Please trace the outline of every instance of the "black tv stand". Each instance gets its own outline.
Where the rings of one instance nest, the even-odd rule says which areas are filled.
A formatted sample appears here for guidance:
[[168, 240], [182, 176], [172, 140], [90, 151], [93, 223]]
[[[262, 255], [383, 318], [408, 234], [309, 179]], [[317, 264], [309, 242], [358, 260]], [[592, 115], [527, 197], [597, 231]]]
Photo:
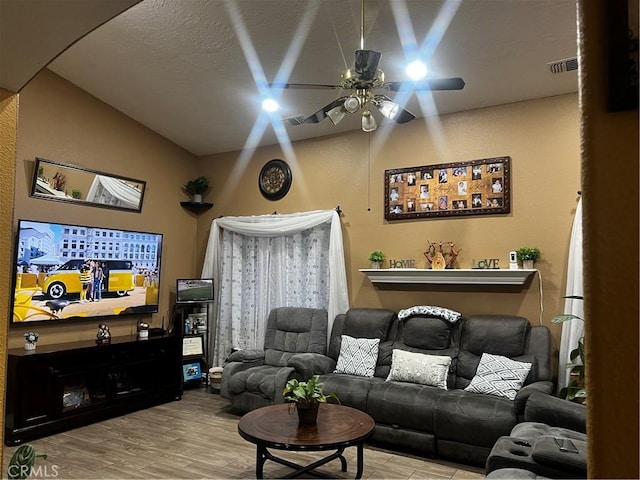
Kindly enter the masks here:
[[84, 341], [53, 345], [39, 345], [36, 350], [12, 349], [8, 351], [6, 414], [5, 421], [5, 444], [11, 446], [30, 440], [170, 401], [180, 399], [182, 395], [181, 337], [169, 335], [140, 340], [136, 336], [114, 337], [109, 344], [98, 344], [94, 341]]

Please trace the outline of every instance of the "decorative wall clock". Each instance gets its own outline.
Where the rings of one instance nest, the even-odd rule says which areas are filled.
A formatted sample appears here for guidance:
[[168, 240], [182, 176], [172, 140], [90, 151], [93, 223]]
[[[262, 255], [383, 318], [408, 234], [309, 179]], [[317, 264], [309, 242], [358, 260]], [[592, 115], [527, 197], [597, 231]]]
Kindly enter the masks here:
[[285, 161], [278, 159], [274, 159], [266, 163], [261, 170], [259, 175], [258, 182], [260, 191], [264, 197], [270, 200], [277, 200], [283, 198], [288, 192], [291, 186], [292, 180], [292, 175], [290, 167]]

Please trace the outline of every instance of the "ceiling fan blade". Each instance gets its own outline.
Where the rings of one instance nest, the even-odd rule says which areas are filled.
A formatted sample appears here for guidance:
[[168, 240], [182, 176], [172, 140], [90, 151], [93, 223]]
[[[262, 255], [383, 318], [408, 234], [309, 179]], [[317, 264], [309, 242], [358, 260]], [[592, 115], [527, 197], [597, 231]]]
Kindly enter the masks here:
[[457, 77], [451, 77], [453, 78], [430, 79], [414, 82], [389, 82], [385, 83], [385, 88], [392, 91], [406, 90], [419, 91], [453, 90], [460, 90], [464, 88], [465, 84], [464, 79]]
[[313, 123], [314, 124], [318, 123], [328, 116], [328, 112], [333, 109], [342, 105], [347, 97], [343, 96], [335, 100], [314, 113], [306, 118], [300, 122], [296, 122], [294, 123], [290, 121], [290, 124], [294, 125], [305, 124]]
[[274, 89], [325, 89], [334, 90], [342, 88], [340, 85], [320, 84], [310, 84], [288, 83], [273, 83], [269, 84], [269, 88]]
[[374, 96], [372, 103], [376, 106], [382, 115], [401, 124], [409, 122], [417, 118], [413, 114], [396, 103], [384, 95], [379, 94]]
[[356, 50], [355, 55], [355, 71], [359, 80], [368, 81], [373, 80], [376, 74], [382, 53], [370, 50]]

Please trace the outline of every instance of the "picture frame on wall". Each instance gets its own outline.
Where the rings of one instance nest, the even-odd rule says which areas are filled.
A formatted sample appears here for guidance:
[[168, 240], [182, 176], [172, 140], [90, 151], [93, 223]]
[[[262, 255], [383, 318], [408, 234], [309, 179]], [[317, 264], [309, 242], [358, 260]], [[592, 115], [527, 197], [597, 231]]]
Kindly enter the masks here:
[[511, 197], [510, 178], [510, 156], [504, 156], [467, 161], [385, 170], [385, 219], [389, 221], [419, 218], [430, 218], [481, 215], [510, 214]]

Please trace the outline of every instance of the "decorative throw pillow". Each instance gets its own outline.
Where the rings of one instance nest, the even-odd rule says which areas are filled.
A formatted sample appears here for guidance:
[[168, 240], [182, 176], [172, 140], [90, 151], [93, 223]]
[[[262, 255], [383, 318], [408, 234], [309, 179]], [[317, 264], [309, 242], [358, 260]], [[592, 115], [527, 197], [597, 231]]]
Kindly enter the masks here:
[[354, 338], [347, 335], [342, 335], [340, 351], [336, 367], [334, 373], [348, 374], [366, 377], [373, 377], [378, 356], [378, 351], [380, 339]]
[[518, 362], [502, 356], [483, 353], [475, 375], [468, 386], [464, 390], [470, 392], [505, 397], [513, 401], [517, 393], [522, 386], [531, 368], [532, 363]]
[[448, 356], [438, 356], [411, 352], [399, 349], [393, 349], [391, 369], [386, 381], [394, 380], [397, 381], [414, 383], [433, 386], [446, 390], [447, 388], [447, 378], [449, 369], [452, 359]]

